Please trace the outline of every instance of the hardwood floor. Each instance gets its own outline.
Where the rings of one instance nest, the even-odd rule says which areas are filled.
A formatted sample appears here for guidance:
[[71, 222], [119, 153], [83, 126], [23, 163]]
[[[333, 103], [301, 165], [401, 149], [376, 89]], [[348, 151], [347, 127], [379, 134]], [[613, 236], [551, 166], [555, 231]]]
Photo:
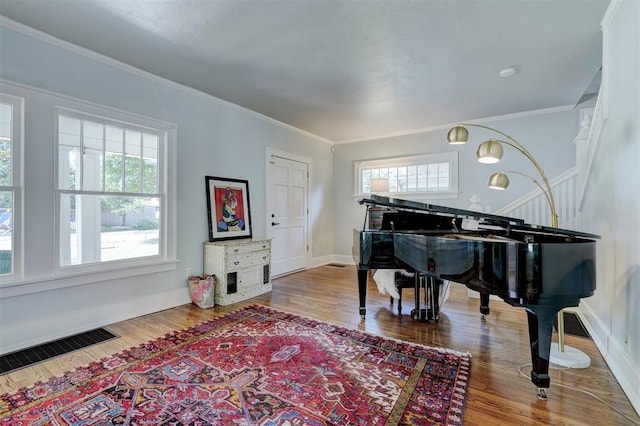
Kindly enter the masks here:
[[[366, 319], [362, 323], [359, 316], [356, 267], [327, 265], [273, 280], [273, 292], [237, 304], [204, 310], [190, 304], [104, 327], [121, 337], [0, 376], [0, 393], [8, 392], [64, 372], [93, 360], [105, 357], [177, 329], [181, 329], [241, 307], [257, 303], [376, 334], [418, 343], [467, 351], [472, 354], [472, 365], [463, 424], [474, 425], [507, 424], [512, 425], [584, 425], [588, 424], [609, 425], [640, 424], [640, 420], [591, 340], [567, 335], [566, 344], [584, 351], [591, 358], [591, 367], [584, 369], [551, 371], [552, 380], [548, 401], [541, 401], [536, 398], [536, 388], [528, 378], [530, 366], [521, 367], [526, 377], [519, 374], [518, 367], [530, 363], [528, 332], [525, 311], [491, 299], [491, 313], [485, 322], [480, 321], [477, 299], [468, 299], [465, 286], [452, 284], [450, 297], [443, 305], [439, 323], [414, 322], [409, 315], [412, 305], [411, 290], [405, 290], [402, 316], [398, 314], [395, 306], [390, 306], [388, 296], [380, 295], [373, 281], [369, 281]], [[593, 393], [630, 418], [624, 417], [587, 394], [561, 385]]]

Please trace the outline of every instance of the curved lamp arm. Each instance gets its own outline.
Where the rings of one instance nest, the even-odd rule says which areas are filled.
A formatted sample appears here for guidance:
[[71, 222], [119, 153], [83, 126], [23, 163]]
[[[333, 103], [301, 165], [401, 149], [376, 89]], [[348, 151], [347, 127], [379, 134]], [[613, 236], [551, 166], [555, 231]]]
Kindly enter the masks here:
[[[546, 188], [546, 192], [537, 181], [533, 180], [543, 191], [549, 203], [551, 212], [551, 222], [553, 227], [558, 227], [558, 215], [556, 209], [550, 184], [543, 169], [537, 161], [527, 149], [513, 138], [509, 135], [499, 130], [484, 125], [469, 123], [460, 123], [457, 127], [465, 126], [469, 126], [483, 128], [497, 133], [505, 137], [508, 140], [496, 140], [496, 142], [503, 143], [516, 149], [531, 161], [541, 176]], [[531, 176], [524, 175], [529, 178]]]
[[[512, 170], [502, 171], [491, 175], [489, 181], [491, 182], [495, 176], [501, 174], [506, 176], [506, 173], [512, 173], [517, 174], [523, 176], [527, 178], [537, 185], [541, 191], [545, 196], [550, 206], [551, 210], [551, 219], [553, 227], [558, 227], [558, 216], [555, 210], [553, 201], [552, 194], [545, 189], [536, 179], [524, 173], [518, 171]], [[505, 188], [494, 187], [494, 189], [506, 189], [506, 185]], [[507, 179], [507, 185], [508, 183], [508, 177]]]

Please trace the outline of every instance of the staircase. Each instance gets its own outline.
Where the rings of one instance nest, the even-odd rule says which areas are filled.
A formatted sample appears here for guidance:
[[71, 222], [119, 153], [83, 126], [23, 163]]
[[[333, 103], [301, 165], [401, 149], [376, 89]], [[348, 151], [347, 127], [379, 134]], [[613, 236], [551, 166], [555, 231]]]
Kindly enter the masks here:
[[[582, 200], [587, 183], [591, 164], [600, 136], [603, 124], [606, 119], [606, 112], [603, 108], [603, 93], [602, 86], [595, 107], [581, 110], [582, 117], [580, 130], [574, 141], [576, 148], [576, 166], [554, 179], [550, 180], [550, 184], [559, 219], [559, 228], [577, 230], [581, 226], [579, 213], [581, 210]], [[546, 226], [551, 226], [550, 209], [546, 198], [541, 189], [538, 188], [496, 211], [495, 214], [522, 219], [528, 223]]]

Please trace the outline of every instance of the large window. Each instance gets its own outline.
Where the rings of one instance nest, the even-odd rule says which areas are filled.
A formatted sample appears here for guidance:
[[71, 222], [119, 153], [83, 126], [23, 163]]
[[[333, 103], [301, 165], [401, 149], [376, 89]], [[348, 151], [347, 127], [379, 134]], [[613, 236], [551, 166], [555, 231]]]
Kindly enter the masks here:
[[373, 193], [385, 195], [409, 195], [415, 198], [448, 198], [457, 197], [458, 189], [458, 177], [457, 152], [425, 155], [397, 158], [359, 161], [355, 163], [356, 189], [356, 197]]
[[150, 128], [135, 123], [127, 123], [64, 109], [56, 109], [58, 163], [57, 182], [59, 241], [59, 266], [64, 267], [163, 256], [163, 208], [166, 201], [164, 179], [165, 159], [163, 154], [167, 136], [165, 130]]
[[0, 280], [9, 279], [15, 275], [19, 268], [21, 239], [20, 226], [21, 221], [22, 175], [20, 156], [21, 152], [22, 128], [22, 115], [23, 103], [21, 98], [0, 94]]

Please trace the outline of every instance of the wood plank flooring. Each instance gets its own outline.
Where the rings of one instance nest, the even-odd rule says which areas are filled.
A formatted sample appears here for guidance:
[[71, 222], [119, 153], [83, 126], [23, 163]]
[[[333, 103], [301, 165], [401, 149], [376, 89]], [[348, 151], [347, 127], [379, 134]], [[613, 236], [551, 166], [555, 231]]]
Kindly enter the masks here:
[[[354, 266], [336, 266], [328, 265], [274, 279], [272, 292], [237, 304], [204, 310], [190, 304], [104, 327], [121, 337], [0, 376], [0, 393], [12, 391], [115, 353], [175, 330], [187, 327], [238, 308], [256, 303], [379, 335], [430, 345], [468, 351], [473, 355], [464, 420], [464, 425], [490, 425], [494, 424], [523, 425], [625, 425], [640, 424], [640, 420], [591, 340], [567, 335], [566, 344], [584, 351], [592, 360], [588, 369], [551, 370], [552, 381], [547, 402], [536, 399], [536, 388], [529, 380], [530, 365], [522, 367], [525, 378], [518, 371], [519, 367], [530, 363], [528, 332], [525, 311], [491, 299], [491, 314], [481, 323], [477, 299], [468, 299], [465, 286], [452, 284], [450, 297], [443, 305], [439, 323], [414, 322], [409, 315], [412, 305], [412, 290], [404, 290], [403, 315], [398, 315], [396, 306], [390, 306], [388, 296], [379, 295], [374, 282], [369, 280], [366, 319], [362, 322], [359, 317], [356, 270]], [[585, 393], [561, 386], [575, 387], [596, 395], [630, 418], [623, 416]]]

